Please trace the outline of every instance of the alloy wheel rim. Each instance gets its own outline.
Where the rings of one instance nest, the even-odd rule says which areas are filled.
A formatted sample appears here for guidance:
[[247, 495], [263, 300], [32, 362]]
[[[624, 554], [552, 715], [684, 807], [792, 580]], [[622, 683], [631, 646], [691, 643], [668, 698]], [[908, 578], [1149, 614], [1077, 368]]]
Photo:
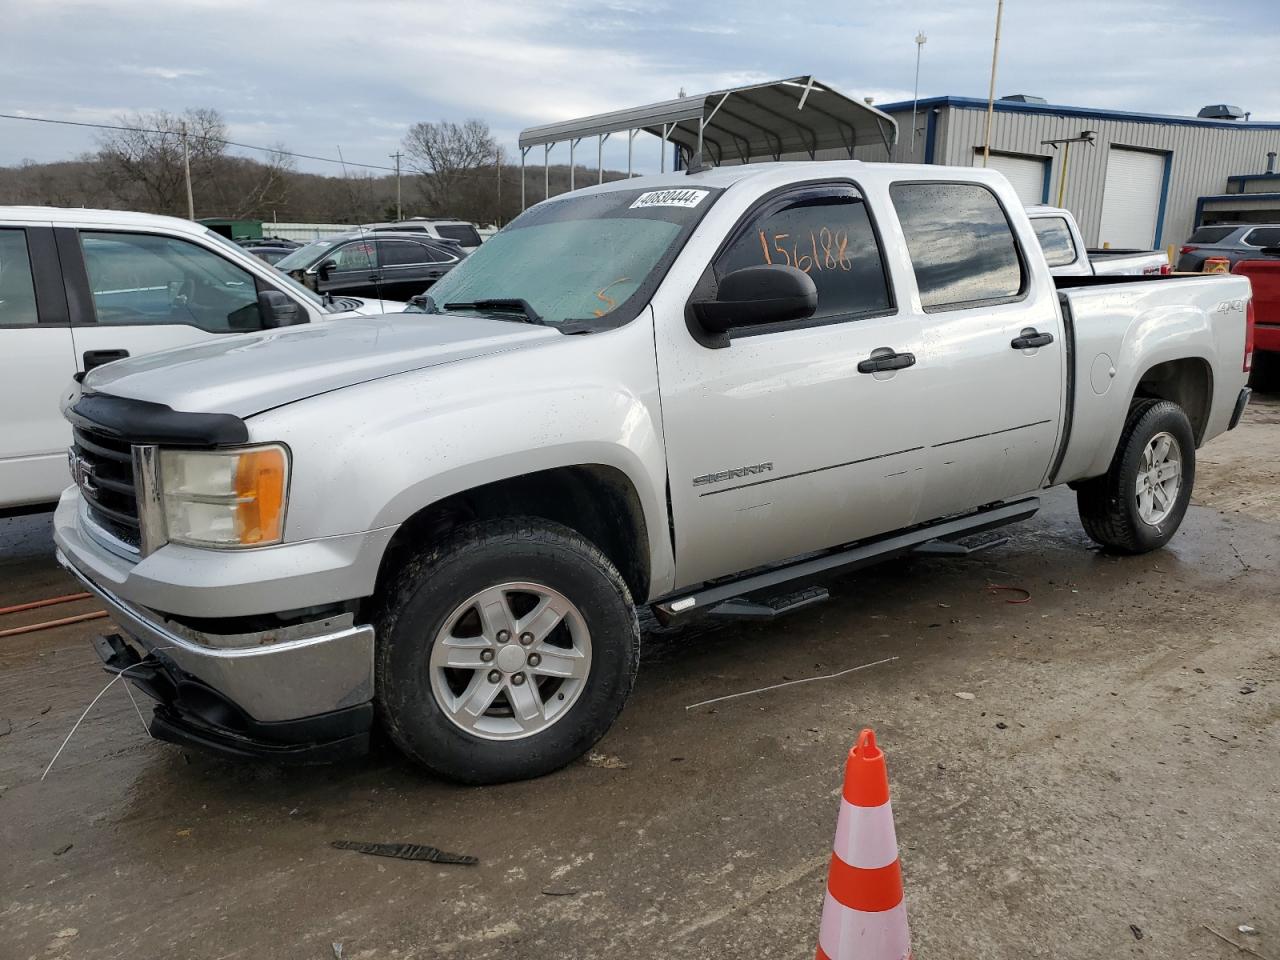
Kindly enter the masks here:
[[432, 645], [429, 668], [432, 691], [438, 705], [451, 722], [469, 734], [488, 740], [518, 740], [541, 733], [563, 717], [581, 695], [591, 668], [591, 637], [581, 612], [564, 595], [545, 585], [526, 581], [509, 581], [479, 591], [458, 605], [445, 620]]
[[1147, 524], [1155, 526], [1164, 521], [1173, 511], [1181, 488], [1182, 462], [1180, 447], [1176, 439], [1169, 432], [1161, 432], [1153, 436], [1144, 449], [1137, 475], [1135, 494], [1139, 516]]

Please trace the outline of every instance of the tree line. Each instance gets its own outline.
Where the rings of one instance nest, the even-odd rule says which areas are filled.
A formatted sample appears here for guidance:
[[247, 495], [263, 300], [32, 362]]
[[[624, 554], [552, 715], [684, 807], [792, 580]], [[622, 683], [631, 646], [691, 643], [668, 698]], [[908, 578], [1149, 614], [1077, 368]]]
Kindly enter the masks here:
[[[363, 223], [396, 218], [396, 176], [346, 166], [335, 176], [302, 172], [283, 144], [276, 144], [259, 159], [232, 154], [224, 118], [214, 109], [194, 108], [177, 114], [161, 111], [121, 116], [116, 124], [127, 129], [103, 131], [94, 150], [69, 161], [0, 167], [0, 204], [124, 209], [177, 216], [187, 216], [184, 139], [196, 216], [290, 222]], [[503, 224], [520, 213], [520, 169], [510, 162], [483, 120], [472, 119], [461, 122], [421, 122], [411, 125], [402, 144], [401, 208], [404, 216], [450, 216], [485, 224]], [[525, 194], [529, 205], [544, 199], [544, 177], [541, 165], [528, 169]], [[569, 190], [568, 165], [550, 167], [550, 196]], [[578, 165], [574, 177], [579, 186], [597, 181], [597, 170]], [[605, 170], [605, 180], [625, 179], [625, 172]]]

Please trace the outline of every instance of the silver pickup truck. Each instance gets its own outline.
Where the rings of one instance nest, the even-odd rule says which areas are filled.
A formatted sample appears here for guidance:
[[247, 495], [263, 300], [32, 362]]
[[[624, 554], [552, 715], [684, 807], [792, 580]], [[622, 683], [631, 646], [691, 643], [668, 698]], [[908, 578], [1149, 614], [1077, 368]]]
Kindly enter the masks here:
[[578, 757], [603, 735], [624, 705], [638, 668], [640, 606], [667, 622], [699, 614], [767, 617], [823, 599], [826, 575], [911, 551], [965, 552], [958, 539], [1033, 515], [1044, 487], [1074, 485], [1085, 531], [1110, 550], [1135, 553], [1162, 547], [1178, 529], [1192, 491], [1197, 447], [1236, 424], [1246, 402], [1248, 282], [1241, 278], [1052, 277], [1017, 194], [995, 171], [838, 162], [748, 165], [622, 181], [565, 194], [531, 208], [436, 285], [422, 311], [246, 335], [107, 365], [67, 390], [62, 407], [74, 426], [73, 476], [54, 518], [58, 557], [104, 601], [120, 631], [99, 640], [100, 656], [159, 701], [150, 725], [155, 736], [243, 755], [312, 761], [365, 751], [376, 728], [422, 765], [461, 782], [490, 782], [542, 775]]

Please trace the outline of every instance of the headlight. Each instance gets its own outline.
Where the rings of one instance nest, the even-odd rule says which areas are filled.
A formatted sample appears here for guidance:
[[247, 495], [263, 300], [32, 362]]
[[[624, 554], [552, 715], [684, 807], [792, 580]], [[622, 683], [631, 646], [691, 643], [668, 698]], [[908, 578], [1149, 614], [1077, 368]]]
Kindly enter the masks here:
[[281, 541], [287, 500], [289, 458], [287, 449], [280, 445], [268, 445], [224, 451], [161, 450], [159, 471], [167, 540], [196, 546], [243, 547], [274, 544]]

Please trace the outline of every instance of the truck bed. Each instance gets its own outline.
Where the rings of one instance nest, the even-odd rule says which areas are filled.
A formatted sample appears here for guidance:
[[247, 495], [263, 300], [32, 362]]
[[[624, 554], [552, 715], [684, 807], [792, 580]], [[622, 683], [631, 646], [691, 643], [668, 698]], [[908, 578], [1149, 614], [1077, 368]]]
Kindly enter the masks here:
[[1242, 383], [1238, 377], [1213, 375], [1213, 371], [1241, 370], [1245, 351], [1246, 305], [1251, 293], [1245, 278], [1226, 275], [1174, 276], [1135, 276], [1055, 277], [1067, 336], [1067, 393], [1064, 419], [1067, 438], [1053, 479], [1061, 483], [1100, 475], [1107, 470], [1125, 421], [1127, 408], [1144, 378], [1160, 375], [1152, 369], [1167, 360], [1202, 365], [1204, 378], [1191, 381], [1203, 385], [1182, 400], [1197, 431], [1198, 445], [1227, 429]]

